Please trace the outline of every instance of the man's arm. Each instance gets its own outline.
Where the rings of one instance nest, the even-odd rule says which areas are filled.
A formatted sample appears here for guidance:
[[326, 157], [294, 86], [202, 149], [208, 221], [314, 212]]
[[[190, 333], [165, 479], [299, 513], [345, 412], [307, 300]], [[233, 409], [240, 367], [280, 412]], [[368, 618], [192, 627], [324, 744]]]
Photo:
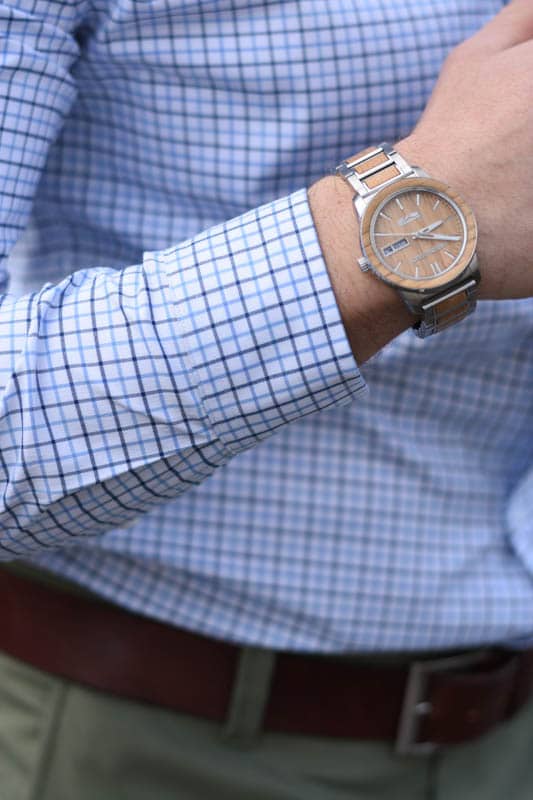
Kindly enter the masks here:
[[[447, 183], [461, 193], [476, 213], [479, 229], [478, 251], [482, 278], [479, 295], [482, 300], [533, 297], [533, 5], [530, 0], [515, 0], [480, 31], [453, 51], [447, 60], [424, 115], [411, 135], [395, 146], [409, 162], [420, 166], [433, 176]], [[316, 183], [309, 191], [310, 204], [345, 328], [356, 359], [361, 364], [414, 322], [395, 291], [368, 273], [362, 273], [357, 266], [359, 231], [352, 201], [353, 193], [341, 178], [327, 177]]]
[[173, 498], [201, 481], [236, 454], [258, 443], [282, 426], [319, 410], [350, 401], [364, 386], [345, 335], [309, 209], [304, 189], [208, 229], [166, 251], [145, 254], [144, 262], [121, 270], [95, 269], [79, 271], [57, 285], [49, 285], [33, 295], [14, 300], [0, 298], [0, 560], [21, 556], [35, 549], [60, 546], [125, 525], [156, 504]]
[[[350, 194], [339, 179], [328, 176], [309, 191], [315, 226], [303, 191], [218, 226], [162, 253], [148, 254], [144, 263], [119, 271], [89, 269], [17, 302], [5, 298], [0, 304], [0, 557], [8, 558], [121, 526], [154, 504], [171, 498], [203, 479], [238, 452], [259, 442], [280, 426], [354, 397], [364, 384], [352, 354], [363, 361], [411, 323], [395, 293], [356, 266], [356, 225]], [[500, 31], [519, 33], [532, 24], [529, 0], [516, 0], [507, 11], [449, 59], [431, 104], [413, 135], [399, 145], [400, 152], [459, 189], [477, 212], [481, 230], [482, 293], [486, 298], [530, 295], [533, 228], [523, 209], [532, 207], [533, 163], [527, 135], [531, 128], [531, 42], [499, 51], [494, 43]], [[514, 190], [485, 196], [487, 182], [483, 174], [487, 157]], [[503, 234], [509, 256], [505, 280], [501, 280], [500, 241]], [[502, 108], [497, 123], [490, 124], [497, 98]]]
[[[26, 555], [33, 550], [60, 546], [125, 525], [154, 505], [175, 497], [199, 482], [235, 455], [293, 420], [353, 398], [365, 385], [349, 348], [316, 235], [305, 189], [203, 232], [163, 252], [147, 253], [143, 262], [117, 270], [103, 268], [74, 272], [62, 282], [20, 299], [0, 296], [0, 560]], [[0, 125], [0, 257], [4, 259], [27, 224], [33, 200], [49, 152], [77, 95], [72, 69], [80, 54], [76, 33], [84, 24], [88, 4], [35, 0], [5, 0], [0, 5], [0, 25], [5, 35], [0, 56], [2, 105]]]

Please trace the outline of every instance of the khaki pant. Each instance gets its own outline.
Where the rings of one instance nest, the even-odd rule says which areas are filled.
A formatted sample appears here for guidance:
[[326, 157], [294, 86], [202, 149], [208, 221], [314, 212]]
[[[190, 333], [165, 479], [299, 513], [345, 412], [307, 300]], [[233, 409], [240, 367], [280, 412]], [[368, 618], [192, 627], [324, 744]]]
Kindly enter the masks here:
[[263, 733], [244, 746], [225, 736], [223, 726], [94, 692], [45, 674], [0, 654], [0, 800], [227, 800], [492, 800], [533, 800], [533, 703], [513, 720], [477, 742], [428, 757], [399, 757], [388, 744]]

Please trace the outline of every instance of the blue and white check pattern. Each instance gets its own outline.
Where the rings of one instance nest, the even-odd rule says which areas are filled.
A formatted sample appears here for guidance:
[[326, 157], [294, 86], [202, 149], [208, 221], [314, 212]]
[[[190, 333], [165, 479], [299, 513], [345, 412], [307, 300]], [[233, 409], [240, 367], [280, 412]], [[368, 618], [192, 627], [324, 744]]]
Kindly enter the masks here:
[[0, 303], [0, 550], [3, 559], [23, 557], [140, 613], [218, 637], [268, 646], [320, 651], [413, 649], [533, 640], [533, 301], [485, 303], [462, 324], [424, 343], [406, 332], [359, 372], [346, 340], [303, 189], [349, 154], [374, 142], [399, 139], [417, 122], [447, 52], [500, 9], [499, 0], [83, 0], [17, 0], [1, 3], [0, 243], [12, 293]]

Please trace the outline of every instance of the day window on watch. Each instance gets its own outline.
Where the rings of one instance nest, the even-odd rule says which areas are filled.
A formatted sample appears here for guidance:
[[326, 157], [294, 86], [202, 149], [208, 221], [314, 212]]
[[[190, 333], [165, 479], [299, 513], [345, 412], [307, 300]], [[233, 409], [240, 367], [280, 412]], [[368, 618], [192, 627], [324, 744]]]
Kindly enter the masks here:
[[409, 245], [408, 239], [403, 238], [389, 245], [382, 249], [382, 252], [385, 258], [403, 249]]

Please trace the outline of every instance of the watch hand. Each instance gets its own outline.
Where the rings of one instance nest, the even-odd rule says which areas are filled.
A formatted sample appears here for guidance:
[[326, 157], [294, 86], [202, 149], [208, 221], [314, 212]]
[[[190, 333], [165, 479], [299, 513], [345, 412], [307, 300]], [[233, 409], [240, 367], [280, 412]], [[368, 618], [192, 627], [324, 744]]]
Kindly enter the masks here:
[[404, 238], [409, 235], [404, 232], [388, 232], [386, 233], [377, 233], [373, 234], [377, 237], [388, 236], [394, 236]]
[[443, 224], [444, 220], [437, 220], [429, 225], [417, 231], [415, 235], [421, 234], [425, 234], [429, 233], [434, 230], [438, 227]]
[[375, 233], [375, 236], [398, 236], [403, 237], [407, 236], [416, 237], [423, 234], [428, 234], [443, 224], [447, 220], [437, 220], [429, 225], [422, 228], [415, 232], [385, 232]]
[[413, 235], [413, 238], [416, 239], [442, 241], [460, 241], [462, 237], [460, 236], [456, 236], [440, 234], [422, 234], [418, 233]]

